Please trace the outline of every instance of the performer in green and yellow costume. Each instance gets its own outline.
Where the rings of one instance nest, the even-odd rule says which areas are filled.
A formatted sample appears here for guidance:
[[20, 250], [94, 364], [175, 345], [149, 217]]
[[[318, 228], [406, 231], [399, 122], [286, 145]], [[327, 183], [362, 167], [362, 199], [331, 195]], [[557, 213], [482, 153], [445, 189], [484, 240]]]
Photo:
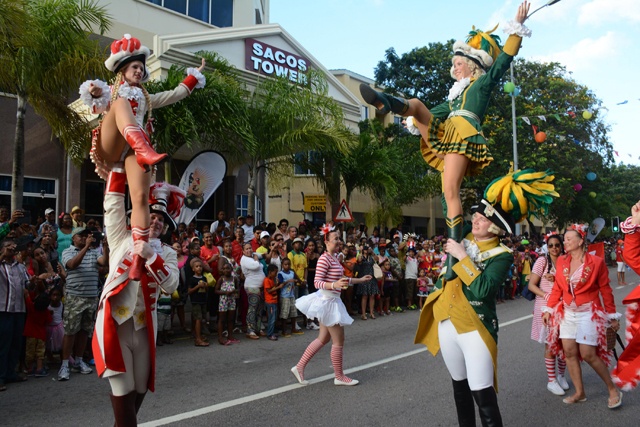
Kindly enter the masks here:
[[[503, 48], [499, 46], [500, 38], [491, 34], [497, 27], [486, 33], [474, 28], [466, 42], [459, 41], [454, 44], [451, 75], [457, 81], [450, 90], [447, 102], [429, 109], [418, 99], [406, 100], [377, 92], [367, 85], [361, 84], [360, 91], [363, 99], [383, 113], [391, 112], [407, 117], [407, 127], [412, 133], [421, 135], [421, 151], [425, 161], [442, 173], [442, 186], [448, 237], [460, 242], [462, 238], [463, 217], [460, 190], [464, 175], [478, 175], [493, 159], [486, 145], [486, 140], [482, 130], [482, 123], [492, 91], [509, 68], [514, 56], [518, 53], [523, 36], [530, 36], [531, 31], [523, 25], [529, 10], [529, 4], [526, 0], [519, 7], [514, 20], [510, 22], [504, 30], [509, 36]], [[447, 279], [452, 280], [456, 272], [450, 268], [456, 260], [449, 256]]]
[[492, 182], [487, 189], [481, 202], [473, 208], [472, 226], [461, 243], [449, 238], [444, 247], [446, 254], [457, 259], [452, 267], [458, 277], [448, 281], [443, 272], [424, 305], [414, 343], [423, 343], [434, 356], [441, 350], [443, 358], [452, 378], [458, 419], [461, 426], [475, 426], [474, 400], [478, 407], [483, 426], [501, 426], [502, 422], [497, 400], [497, 335], [499, 327], [496, 309], [496, 301], [498, 290], [506, 278], [513, 261], [512, 251], [500, 243], [499, 236], [504, 233], [513, 233], [517, 222], [531, 215], [546, 213], [553, 196], [557, 195], [551, 182], [554, 178], [550, 171], [536, 172], [526, 170], [513, 172]]

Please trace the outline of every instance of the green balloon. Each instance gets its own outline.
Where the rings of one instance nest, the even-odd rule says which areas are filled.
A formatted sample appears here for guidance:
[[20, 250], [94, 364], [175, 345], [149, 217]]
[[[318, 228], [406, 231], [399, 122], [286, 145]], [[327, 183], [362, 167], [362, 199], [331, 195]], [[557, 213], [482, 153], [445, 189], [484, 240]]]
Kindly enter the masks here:
[[591, 198], [596, 198], [597, 194], [594, 192], [590, 192], [589, 195]]
[[512, 93], [515, 89], [515, 84], [512, 82], [508, 82], [504, 84], [504, 92], [508, 93]]

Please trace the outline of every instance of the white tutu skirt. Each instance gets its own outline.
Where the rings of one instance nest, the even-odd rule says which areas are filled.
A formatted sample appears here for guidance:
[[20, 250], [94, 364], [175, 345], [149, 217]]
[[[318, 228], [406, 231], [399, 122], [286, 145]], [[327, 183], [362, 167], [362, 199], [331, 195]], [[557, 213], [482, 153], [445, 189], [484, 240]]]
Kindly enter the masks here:
[[340, 295], [333, 292], [322, 290], [318, 290], [320, 291], [298, 298], [295, 304], [297, 309], [304, 314], [310, 319], [317, 318], [322, 325], [329, 326], [341, 325], [340, 326], [353, 324], [353, 318], [348, 313], [343, 303], [340, 298]]

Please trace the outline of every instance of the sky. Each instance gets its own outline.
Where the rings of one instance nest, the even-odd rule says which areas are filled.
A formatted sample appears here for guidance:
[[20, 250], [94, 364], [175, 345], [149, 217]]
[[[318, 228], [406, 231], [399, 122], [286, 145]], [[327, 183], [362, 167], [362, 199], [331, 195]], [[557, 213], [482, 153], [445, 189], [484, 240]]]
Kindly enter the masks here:
[[[386, 49], [393, 47], [399, 55], [432, 42], [445, 42], [450, 39], [463, 40], [473, 25], [486, 31], [498, 24], [502, 26], [514, 18], [519, 2], [508, 0], [459, 0], [454, 3], [430, 0], [270, 0], [270, 22], [279, 24], [327, 69], [346, 69], [372, 79], [377, 62], [383, 60]], [[602, 103], [597, 113], [610, 128], [609, 138], [617, 155], [613, 158], [618, 163], [640, 165], [640, 150], [635, 140], [634, 123], [640, 109], [640, 89], [634, 78], [640, 70], [640, 48], [633, 42], [640, 40], [640, 0], [562, 0], [558, 3], [540, 10], [524, 23], [533, 31], [532, 37], [524, 40], [518, 56], [533, 61], [558, 62], [564, 65], [576, 82], [589, 88]], [[530, 12], [547, 3], [543, 0], [533, 0]], [[498, 28], [497, 33], [505, 42], [507, 35]]]

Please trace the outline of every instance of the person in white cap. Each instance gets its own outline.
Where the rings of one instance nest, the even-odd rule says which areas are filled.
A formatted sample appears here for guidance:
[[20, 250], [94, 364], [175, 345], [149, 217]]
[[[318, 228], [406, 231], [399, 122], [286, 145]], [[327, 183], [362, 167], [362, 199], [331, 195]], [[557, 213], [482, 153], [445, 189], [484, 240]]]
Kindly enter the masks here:
[[39, 226], [38, 231], [38, 235], [43, 235], [43, 232], [48, 229], [48, 232], [53, 233], [57, 233], [59, 227], [56, 222], [55, 211], [51, 208], [47, 208], [44, 213], [45, 215], [45, 221]]
[[[170, 295], [176, 290], [179, 282], [179, 274], [176, 251], [170, 246], [162, 244], [159, 238], [166, 231], [176, 228], [175, 220], [178, 216], [183, 205], [185, 194], [181, 189], [162, 182], [151, 185], [146, 209], [151, 218], [148, 242], [134, 239], [126, 224], [125, 203], [125, 190], [126, 174], [122, 168], [114, 166], [109, 175], [104, 196], [105, 224], [110, 251], [109, 273], [99, 301], [92, 347], [97, 372], [100, 377], [108, 378], [111, 386], [111, 401], [117, 426], [135, 425], [138, 412], [147, 390], [155, 391], [155, 344], [157, 324], [156, 303], [160, 292]], [[136, 254], [144, 260], [145, 273], [139, 281], [131, 279], [132, 259]]]
[[[92, 114], [102, 114], [99, 126], [94, 130], [90, 155], [92, 161], [96, 166], [96, 173], [105, 180], [114, 162], [123, 162], [127, 175], [132, 207], [131, 222], [133, 239], [148, 241], [150, 220], [147, 202], [151, 180], [151, 174], [144, 173], [168, 158], [167, 154], [159, 154], [151, 147], [150, 136], [152, 132], [152, 109], [162, 107], [176, 102], [191, 94], [194, 88], [203, 88], [206, 82], [205, 76], [201, 73], [205, 65], [204, 58], [200, 67], [187, 69], [188, 76], [173, 90], [150, 95], [142, 84], [149, 79], [149, 72], [145, 64], [150, 52], [137, 38], [125, 33], [123, 38], [112, 43], [109, 57], [105, 62], [106, 68], [115, 73], [115, 81], [112, 87], [99, 80], [88, 80], [81, 85], [79, 93], [85, 104], [90, 107]], [[135, 257], [129, 276], [139, 281], [144, 271], [144, 260], [139, 257]], [[147, 120], [143, 127], [146, 114]]]

